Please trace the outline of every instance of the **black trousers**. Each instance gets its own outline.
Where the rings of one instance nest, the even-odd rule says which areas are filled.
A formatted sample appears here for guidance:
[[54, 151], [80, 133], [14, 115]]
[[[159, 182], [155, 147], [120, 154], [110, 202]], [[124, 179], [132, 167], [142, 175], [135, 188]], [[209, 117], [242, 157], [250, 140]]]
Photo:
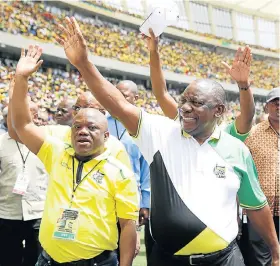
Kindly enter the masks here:
[[[41, 251], [41, 247], [38, 239], [39, 233], [39, 229], [41, 220], [39, 219], [27, 221], [13, 220], [0, 219], [0, 266], [33, 266], [36, 262]], [[25, 240], [25, 247], [23, 247], [23, 240]]]
[[148, 262], [153, 249], [153, 247], [155, 243], [155, 242], [151, 235], [149, 227], [149, 220], [148, 222], [145, 226], [144, 237], [145, 247], [146, 251], [146, 255], [147, 265], [149, 265]]
[[[249, 251], [248, 262], [248, 266], [270, 266], [272, 261], [271, 253], [269, 248], [261, 237], [257, 233], [248, 219], [248, 235]], [[273, 217], [274, 222], [276, 231], [277, 232], [278, 240], [279, 242], [279, 216], [275, 217], [277, 216]]]
[[223, 252], [218, 252], [221, 254], [214, 259], [210, 261], [203, 261], [203, 258], [200, 262], [196, 261], [194, 264], [190, 264], [189, 258], [182, 256], [176, 256], [168, 255], [162, 252], [156, 244], [154, 245], [152, 253], [149, 260], [149, 266], [187, 266], [192, 265], [215, 266], [245, 266], [243, 258], [238, 246], [235, 241], [231, 246], [231, 247], [224, 250]]

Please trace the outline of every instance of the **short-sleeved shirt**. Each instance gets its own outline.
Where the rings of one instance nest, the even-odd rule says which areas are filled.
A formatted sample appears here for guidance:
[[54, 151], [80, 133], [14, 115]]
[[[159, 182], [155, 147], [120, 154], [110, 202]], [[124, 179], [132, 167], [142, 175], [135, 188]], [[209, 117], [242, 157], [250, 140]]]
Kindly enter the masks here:
[[[105, 144], [105, 146], [110, 152], [112, 157], [114, 157], [122, 163], [129, 168], [131, 168], [131, 164], [130, 159], [123, 144], [113, 136], [111, 134]], [[46, 136], [47, 135], [53, 136], [57, 138], [58, 138], [66, 143], [70, 146], [72, 146], [71, 141], [71, 129], [69, 126], [57, 125], [47, 125], [49, 126], [44, 126]]]
[[142, 111], [135, 140], [145, 158], [150, 165], [151, 181], [151, 232], [158, 245], [170, 254], [187, 255], [201, 253], [208, 253], [220, 250], [226, 247], [236, 238], [238, 231], [237, 216], [236, 218], [237, 205], [236, 198], [238, 194], [240, 206], [249, 209], [261, 209], [268, 203], [260, 188], [254, 163], [247, 147], [239, 140], [222, 131], [217, 127], [211, 137], [201, 145], [192, 137], [182, 131], [179, 123], [162, 116], [151, 115]]
[[[56, 261], [60, 263], [68, 262], [92, 258], [107, 250], [113, 250], [117, 248], [118, 235], [117, 222], [117, 218], [138, 220], [138, 200], [137, 185], [132, 171], [130, 170], [113, 157], [109, 156], [109, 152], [105, 152], [97, 157], [85, 163], [82, 170], [82, 179], [73, 194], [73, 180], [76, 180], [76, 173], [79, 162], [74, 157], [74, 150], [62, 141], [54, 137], [48, 136], [37, 155], [44, 164], [49, 174], [49, 183], [46, 202], [40, 229], [39, 239], [42, 246], [51, 257]], [[71, 204], [72, 209], [79, 211], [78, 226], [76, 238], [74, 241], [61, 240], [53, 238], [56, 223], [61, 214], [61, 208], [69, 208]]]
[[236, 120], [233, 122], [232, 122], [225, 127], [224, 131], [231, 135], [232, 136], [242, 141], [243, 142], [245, 141], [249, 134], [249, 132], [247, 133], [242, 134], [237, 131], [236, 126]]
[[[0, 135], [0, 218], [11, 220], [23, 220], [25, 221], [42, 218], [46, 196], [46, 194], [48, 183], [48, 175], [42, 162], [31, 152], [28, 149], [25, 145], [18, 143], [10, 137], [8, 133]], [[23, 166], [25, 166], [25, 172], [29, 181], [28, 184], [27, 191], [22, 195], [12, 193], [17, 179], [23, 172]], [[23, 156], [25, 163], [24, 165], [21, 155]]]
[[251, 152], [253, 158], [258, 172], [261, 187], [268, 200], [269, 205], [273, 215], [275, 216], [279, 216], [279, 175], [279, 138], [276, 133], [272, 128], [268, 120], [266, 120], [253, 127], [248, 138], [246, 139], [245, 143], [248, 147]]

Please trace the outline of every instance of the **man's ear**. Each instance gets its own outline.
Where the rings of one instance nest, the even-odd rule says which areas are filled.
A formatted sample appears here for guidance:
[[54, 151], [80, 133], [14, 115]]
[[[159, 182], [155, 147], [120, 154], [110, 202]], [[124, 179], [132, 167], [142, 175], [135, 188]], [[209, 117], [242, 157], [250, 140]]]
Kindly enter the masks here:
[[33, 115], [33, 119], [38, 119], [38, 113], [34, 113]]
[[110, 131], [106, 131], [104, 134], [104, 141], [106, 142], [108, 139], [110, 135], [109, 132]]
[[222, 117], [226, 109], [225, 105], [223, 104], [219, 104], [216, 108], [215, 117], [218, 118]]

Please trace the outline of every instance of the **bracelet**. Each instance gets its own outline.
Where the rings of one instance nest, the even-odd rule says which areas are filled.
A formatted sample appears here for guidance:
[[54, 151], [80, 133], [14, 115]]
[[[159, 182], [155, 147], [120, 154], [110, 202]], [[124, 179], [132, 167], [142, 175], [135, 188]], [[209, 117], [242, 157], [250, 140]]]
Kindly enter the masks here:
[[239, 90], [242, 90], [247, 91], [250, 87], [250, 85], [246, 87], [239, 87]]
[[241, 90], [246, 91], [250, 88], [248, 87], [246, 88], [238, 88]]

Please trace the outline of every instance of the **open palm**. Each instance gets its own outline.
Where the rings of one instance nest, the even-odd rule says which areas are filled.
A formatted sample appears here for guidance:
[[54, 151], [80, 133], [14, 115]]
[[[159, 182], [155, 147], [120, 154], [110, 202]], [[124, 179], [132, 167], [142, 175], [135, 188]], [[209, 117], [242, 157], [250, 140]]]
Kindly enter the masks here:
[[66, 26], [64, 27], [63, 25], [59, 24], [59, 29], [64, 33], [65, 37], [61, 36], [57, 37], [56, 39], [64, 48], [65, 53], [68, 59], [71, 63], [72, 64], [77, 67], [84, 63], [88, 60], [88, 51], [86, 42], [82, 34], [78, 24], [75, 19], [76, 18], [71, 17], [71, 19], [67, 18], [66, 16], [65, 21]]
[[21, 52], [21, 56], [19, 61], [17, 65], [16, 71], [16, 75], [21, 75], [27, 77], [29, 77], [32, 73], [36, 72], [43, 62], [43, 60], [37, 61], [39, 60], [42, 53], [42, 49], [37, 46], [34, 46], [30, 45], [28, 49], [27, 53], [25, 53], [25, 49], [22, 49]]
[[240, 47], [236, 53], [232, 66], [229, 66], [227, 63], [223, 62], [221, 63], [226, 67], [227, 71], [231, 76], [233, 80], [240, 84], [249, 84], [250, 68], [252, 58], [251, 51], [251, 50], [247, 45], [242, 53], [241, 49]]

